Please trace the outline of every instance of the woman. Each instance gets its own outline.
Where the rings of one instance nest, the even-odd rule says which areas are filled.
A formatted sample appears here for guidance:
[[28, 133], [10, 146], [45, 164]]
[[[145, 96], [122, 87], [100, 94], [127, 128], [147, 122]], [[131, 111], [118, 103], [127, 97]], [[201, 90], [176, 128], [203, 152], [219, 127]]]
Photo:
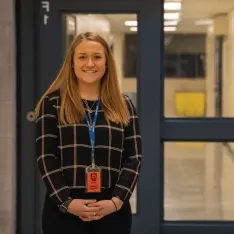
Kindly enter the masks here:
[[138, 119], [135, 109], [130, 99], [120, 93], [114, 60], [107, 43], [102, 37], [88, 32], [77, 36], [68, 52], [63, 65], [56, 79], [42, 97], [35, 110], [37, 131], [37, 160], [39, 169], [47, 189], [42, 217], [43, 234], [62, 233], [96, 234], [115, 233], [127, 234], [131, 233], [131, 211], [129, 201], [139, 176], [141, 161], [141, 140]]

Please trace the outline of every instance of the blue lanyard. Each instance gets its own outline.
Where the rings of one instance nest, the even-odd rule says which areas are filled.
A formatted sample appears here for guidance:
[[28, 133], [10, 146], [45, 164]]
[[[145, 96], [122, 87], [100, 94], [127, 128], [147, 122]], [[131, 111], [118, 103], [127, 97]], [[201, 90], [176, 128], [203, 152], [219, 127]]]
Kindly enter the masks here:
[[93, 121], [92, 120], [92, 125], [90, 124], [86, 111], [85, 114], [85, 119], [88, 125], [89, 130], [89, 134], [91, 146], [91, 154], [92, 168], [96, 167], [95, 166], [95, 160], [94, 156], [95, 150], [95, 128], [97, 120], [99, 107], [100, 105], [100, 101], [99, 98], [96, 104], [96, 108]]

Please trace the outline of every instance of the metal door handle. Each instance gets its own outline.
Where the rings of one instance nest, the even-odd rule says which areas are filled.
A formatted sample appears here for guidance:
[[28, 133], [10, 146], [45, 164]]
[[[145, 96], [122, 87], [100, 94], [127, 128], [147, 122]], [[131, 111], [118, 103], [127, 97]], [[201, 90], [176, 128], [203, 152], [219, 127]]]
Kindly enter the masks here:
[[35, 117], [35, 113], [33, 111], [29, 111], [26, 116], [27, 120], [30, 122], [34, 122], [36, 118]]

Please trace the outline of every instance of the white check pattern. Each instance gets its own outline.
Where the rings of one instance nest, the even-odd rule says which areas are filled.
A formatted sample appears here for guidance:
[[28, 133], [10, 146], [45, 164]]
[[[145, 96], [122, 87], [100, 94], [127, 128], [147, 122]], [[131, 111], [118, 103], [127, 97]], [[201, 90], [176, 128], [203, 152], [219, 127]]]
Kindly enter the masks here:
[[[71, 189], [85, 188], [85, 168], [91, 164], [91, 147], [89, 138], [88, 127], [85, 120], [79, 124], [61, 125], [59, 120], [60, 96], [58, 90], [44, 98], [42, 105], [40, 115], [36, 121], [37, 139], [36, 137], [37, 153], [37, 161], [40, 172], [50, 196], [54, 201], [58, 205], [67, 200], [70, 196]], [[113, 188], [113, 196], [119, 197], [123, 201], [129, 200], [136, 184], [140, 171], [142, 154], [141, 141], [138, 118], [136, 111], [131, 101], [128, 96], [124, 96], [130, 112], [130, 123], [125, 127], [120, 124], [106, 121], [102, 109], [100, 109], [96, 125], [95, 163], [102, 169], [102, 188]], [[93, 117], [93, 112], [89, 118]]]

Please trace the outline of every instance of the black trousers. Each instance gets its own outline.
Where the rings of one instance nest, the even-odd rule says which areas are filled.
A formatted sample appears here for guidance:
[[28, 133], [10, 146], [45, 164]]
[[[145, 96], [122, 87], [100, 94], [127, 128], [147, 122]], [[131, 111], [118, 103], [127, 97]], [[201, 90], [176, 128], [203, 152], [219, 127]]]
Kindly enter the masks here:
[[[125, 203], [120, 210], [104, 217], [100, 220], [87, 222], [82, 221], [79, 217], [68, 213], [65, 214], [61, 212], [51, 200], [47, 194], [46, 194], [42, 216], [42, 224], [43, 234], [131, 234], [132, 217], [131, 208], [129, 202]], [[93, 199], [100, 200], [111, 199], [113, 190], [109, 189], [105, 190], [100, 193], [90, 194], [91, 193], [86, 193], [81, 189], [77, 189], [72, 191], [72, 198], [85, 199]]]

